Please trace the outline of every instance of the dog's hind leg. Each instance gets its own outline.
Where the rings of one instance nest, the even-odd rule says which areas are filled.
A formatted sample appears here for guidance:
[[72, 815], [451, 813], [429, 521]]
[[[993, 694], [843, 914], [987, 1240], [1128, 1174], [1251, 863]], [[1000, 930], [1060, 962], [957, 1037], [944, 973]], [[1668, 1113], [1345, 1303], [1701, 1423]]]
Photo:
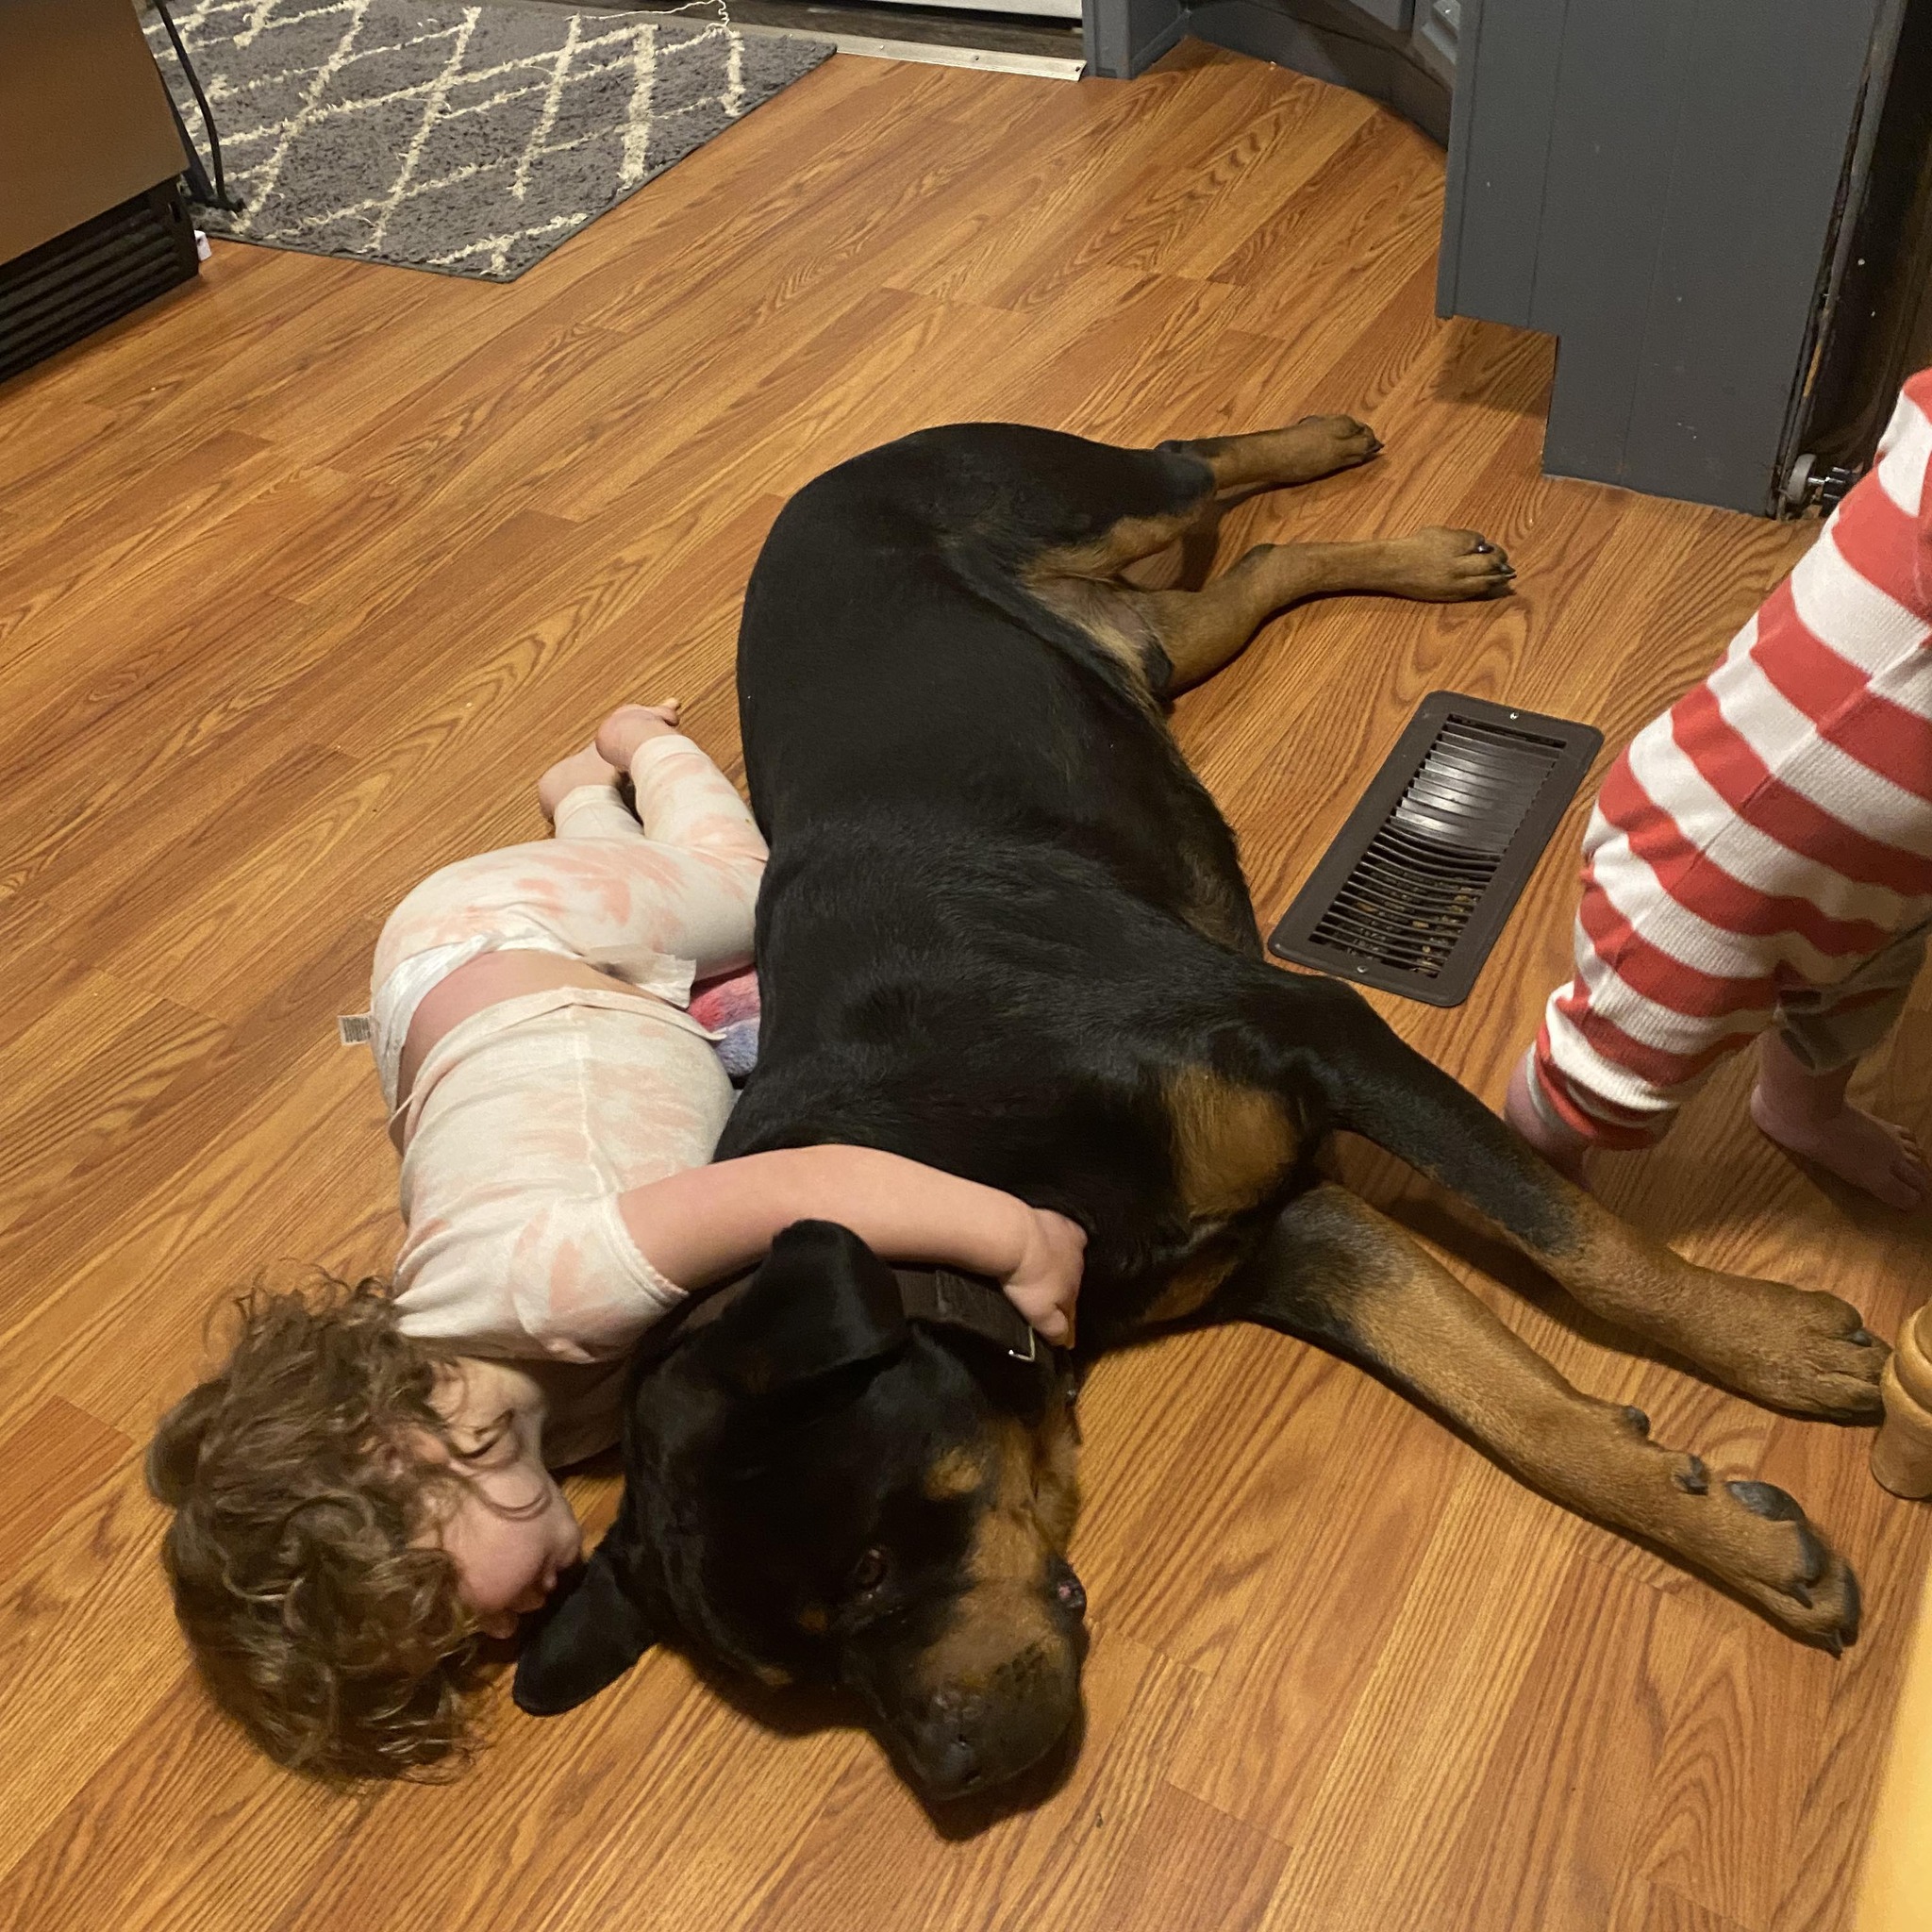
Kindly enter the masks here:
[[1367, 1364], [1447, 1419], [1525, 1483], [1577, 1512], [1657, 1544], [1749, 1601], [1788, 1632], [1836, 1651], [1856, 1639], [1859, 1612], [1857, 1580], [1788, 1494], [1759, 1481], [1712, 1483], [1700, 1458], [1653, 1443], [1642, 1411], [1596, 1400], [1578, 1391], [1395, 1225], [1335, 1184], [1324, 1183], [1291, 1202], [1238, 1280], [1240, 1314], [1318, 1342]]
[[1354, 591], [1376, 592], [1446, 603], [1491, 597], [1506, 591], [1513, 574], [1506, 554], [1472, 530], [1427, 528], [1404, 538], [1353, 542], [1259, 545], [1249, 550], [1227, 571], [1198, 590], [1125, 588], [1118, 591], [1162, 649], [1172, 669], [1165, 687], [1168, 694], [1206, 679], [1239, 654], [1271, 616], [1310, 596]]
[[[1401, 539], [1348, 543], [1257, 546], [1223, 575], [1198, 591], [1152, 589], [1124, 580], [1123, 574], [1205, 545], [1224, 503], [1239, 495], [1325, 474], [1374, 454], [1374, 435], [1346, 418], [1318, 418], [1282, 430], [1134, 451], [1013, 425], [964, 425], [921, 433], [860, 463], [915, 452], [924, 457], [922, 513], [955, 534], [955, 554], [977, 590], [997, 599], [1008, 569], [1024, 593], [1079, 629], [1119, 663], [1149, 702], [1208, 675], [1238, 652], [1270, 615], [1309, 595], [1372, 591], [1438, 602], [1498, 595], [1512, 575], [1505, 554], [1472, 530], [1427, 529]], [[994, 573], [983, 568], [981, 545], [1002, 558]]]
[[1193, 440], [1174, 440], [1159, 446], [1204, 459], [1212, 471], [1217, 493], [1228, 501], [1258, 491], [1306, 483], [1362, 464], [1380, 453], [1383, 446], [1372, 428], [1348, 416], [1311, 416], [1281, 428], [1231, 436]]
[[1183, 536], [1153, 546], [1123, 563], [1118, 574], [1131, 585], [1146, 590], [1202, 589], [1211, 569], [1220, 517], [1230, 507], [1264, 491], [1308, 482], [1360, 465], [1380, 453], [1383, 446], [1370, 427], [1348, 416], [1312, 416], [1282, 428], [1226, 437], [1168, 441], [1159, 447], [1205, 461], [1213, 479], [1213, 492]]
[[1587, 1192], [1562, 1178], [1475, 1098], [1398, 1038], [1351, 988], [1302, 980], [1276, 989], [1296, 1000], [1295, 1034], [1309, 1038], [1308, 998], [1333, 1008], [1317, 1020], [1324, 1051], [1308, 1068], [1325, 1092], [1332, 1125], [1370, 1139], [1477, 1208], [1588, 1308], [1672, 1350], [1741, 1394], [1788, 1411], [1843, 1420], [1875, 1420], [1880, 1412], [1879, 1383], [1888, 1350], [1864, 1328], [1858, 1310], [1832, 1294], [1698, 1268], [1613, 1215]]

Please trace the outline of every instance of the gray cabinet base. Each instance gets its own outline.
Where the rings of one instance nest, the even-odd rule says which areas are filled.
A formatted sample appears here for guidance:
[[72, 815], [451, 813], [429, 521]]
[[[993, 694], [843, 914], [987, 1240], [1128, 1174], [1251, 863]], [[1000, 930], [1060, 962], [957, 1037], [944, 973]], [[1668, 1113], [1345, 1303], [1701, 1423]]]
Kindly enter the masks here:
[[1446, 144], [1449, 137], [1455, 36], [1441, 8], [1424, 0], [1424, 25], [1412, 24], [1413, 0], [1199, 0], [1191, 7], [1174, 0], [1089, 0], [1086, 30], [1088, 69], [1100, 76], [1131, 77], [1187, 35], [1351, 89], [1386, 104]]
[[1286, 5], [1283, 0], [1201, 0], [1188, 14], [1188, 31], [1203, 40], [1358, 92], [1393, 108], [1445, 145], [1449, 139], [1451, 91], [1442, 81], [1415, 63], [1408, 33], [1383, 32], [1365, 19], [1346, 29], [1316, 0]]

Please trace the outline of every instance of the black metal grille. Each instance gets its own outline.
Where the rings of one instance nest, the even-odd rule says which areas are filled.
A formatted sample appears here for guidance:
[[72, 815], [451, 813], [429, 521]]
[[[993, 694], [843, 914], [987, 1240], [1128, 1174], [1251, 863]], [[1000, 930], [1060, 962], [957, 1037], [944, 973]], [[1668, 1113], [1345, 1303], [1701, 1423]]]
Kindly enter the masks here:
[[1425, 702], [1269, 942], [1278, 956], [1436, 1005], [1460, 1003], [1601, 743], [1601, 735], [1589, 727], [1440, 691]]
[[0, 268], [0, 382], [42, 360], [196, 274], [198, 266], [192, 228], [176, 187], [172, 182], [130, 199]]

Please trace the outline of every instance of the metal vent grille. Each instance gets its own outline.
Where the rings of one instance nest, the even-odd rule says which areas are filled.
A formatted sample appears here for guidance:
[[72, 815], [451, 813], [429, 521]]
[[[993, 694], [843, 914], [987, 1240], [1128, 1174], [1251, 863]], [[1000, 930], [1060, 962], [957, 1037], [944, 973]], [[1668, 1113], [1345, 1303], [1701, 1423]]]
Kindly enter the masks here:
[[198, 267], [192, 227], [176, 187], [172, 182], [135, 197], [0, 267], [0, 382], [50, 356], [195, 275]]
[[1427, 698], [1269, 941], [1276, 956], [1434, 1005], [1456, 1006], [1468, 996], [1475, 975], [1603, 741], [1594, 728], [1441, 691]]

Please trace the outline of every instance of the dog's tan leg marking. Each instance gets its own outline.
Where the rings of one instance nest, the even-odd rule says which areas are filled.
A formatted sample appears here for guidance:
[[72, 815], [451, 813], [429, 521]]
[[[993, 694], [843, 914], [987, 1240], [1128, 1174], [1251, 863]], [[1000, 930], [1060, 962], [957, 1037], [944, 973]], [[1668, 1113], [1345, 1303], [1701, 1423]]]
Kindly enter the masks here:
[[1064, 545], [1040, 551], [1025, 568], [1024, 581], [1070, 577], [1098, 582], [1112, 580], [1132, 564], [1160, 553], [1203, 527], [1211, 527], [1220, 514], [1213, 495], [1205, 492], [1194, 506], [1170, 515], [1120, 517], [1096, 538], [1076, 545]]
[[1212, 470], [1217, 492], [1247, 492], [1303, 484], [1362, 464], [1378, 453], [1382, 446], [1371, 428], [1349, 416], [1312, 416], [1282, 428], [1234, 436], [1188, 441], [1181, 446], [1208, 462]]
[[1550, 1175], [1559, 1205], [1560, 1235], [1545, 1244], [1519, 1243], [1584, 1306], [1707, 1370], [1716, 1380], [1756, 1401], [1792, 1412], [1843, 1420], [1876, 1419], [1881, 1412], [1880, 1381], [1889, 1351], [1864, 1328], [1859, 1310], [1832, 1294], [1698, 1268], [1614, 1215], [1586, 1191]]
[[1195, 508], [1171, 516], [1121, 518], [1091, 542], [1041, 551], [1022, 572], [1022, 583], [1041, 605], [1079, 629], [1126, 671], [1131, 688], [1150, 710], [1158, 710], [1166, 667], [1158, 658], [1158, 639], [1132, 603], [1121, 574], [1144, 565], [1150, 581], [1163, 581], [1183, 572], [1191, 548], [1202, 573], [1211, 564], [1213, 532], [1220, 512], [1212, 494], [1205, 494]]
[[1238, 1252], [1224, 1252], [1217, 1248], [1190, 1257], [1174, 1271], [1158, 1296], [1149, 1305], [1141, 1320], [1153, 1325], [1183, 1321], [1200, 1311], [1223, 1285], [1242, 1258]]
[[1651, 1540], [1743, 1595], [1791, 1634], [1834, 1646], [1856, 1636], [1857, 1582], [1790, 1499], [1767, 1484], [1712, 1482], [1699, 1458], [1653, 1442], [1642, 1412], [1592, 1399], [1578, 1391], [1391, 1222], [1333, 1183], [1322, 1183], [1288, 1209], [1298, 1277], [1295, 1293], [1324, 1312], [1324, 1334], [1386, 1372], [1463, 1429], [1527, 1484], [1584, 1515]]
[[1034, 1436], [1034, 1509], [1052, 1551], [1063, 1556], [1069, 1545], [1081, 1501], [1078, 1475], [1079, 1441], [1072, 1404], [1063, 1402], [1053, 1405]]
[[1511, 574], [1507, 556], [1474, 531], [1428, 528], [1401, 539], [1357, 542], [1257, 546], [1201, 590], [1140, 591], [1129, 588], [1120, 593], [1159, 643], [1173, 668], [1169, 690], [1174, 691], [1206, 679], [1241, 651], [1267, 619], [1309, 596], [1354, 591], [1378, 592], [1441, 603], [1491, 597], [1507, 589]]
[[1286, 427], [1243, 435], [1187, 441], [1181, 447], [1208, 463], [1216, 486], [1210, 511], [1197, 520], [1185, 534], [1118, 567], [1117, 574], [1135, 588], [1146, 590], [1199, 589], [1206, 581], [1213, 560], [1213, 541], [1221, 513], [1234, 503], [1259, 492], [1306, 483], [1361, 464], [1379, 453], [1382, 446], [1371, 428], [1348, 416], [1309, 417]]
[[1276, 1093], [1235, 1083], [1202, 1066], [1186, 1066], [1167, 1075], [1163, 1084], [1174, 1161], [1177, 1191], [1191, 1222], [1219, 1223], [1262, 1203], [1279, 1186], [1299, 1154], [1302, 1136]]
[[[1200, 1066], [1187, 1066], [1170, 1074], [1163, 1083], [1178, 1197], [1191, 1223], [1209, 1234], [1238, 1215], [1262, 1205], [1278, 1188], [1300, 1154], [1303, 1137], [1275, 1093], [1240, 1085]], [[1183, 1321], [1206, 1305], [1242, 1259], [1242, 1244], [1212, 1241], [1178, 1265], [1141, 1319], [1154, 1324]]]
[[1190, 441], [1179, 446], [1208, 463], [1214, 479], [1214, 493], [1208, 508], [1183, 536], [1120, 567], [1117, 574], [1133, 587], [1145, 590], [1201, 589], [1211, 569], [1220, 514], [1234, 504], [1263, 491], [1306, 483], [1364, 463], [1383, 447], [1372, 429], [1348, 416], [1307, 417], [1287, 427], [1244, 435]]

